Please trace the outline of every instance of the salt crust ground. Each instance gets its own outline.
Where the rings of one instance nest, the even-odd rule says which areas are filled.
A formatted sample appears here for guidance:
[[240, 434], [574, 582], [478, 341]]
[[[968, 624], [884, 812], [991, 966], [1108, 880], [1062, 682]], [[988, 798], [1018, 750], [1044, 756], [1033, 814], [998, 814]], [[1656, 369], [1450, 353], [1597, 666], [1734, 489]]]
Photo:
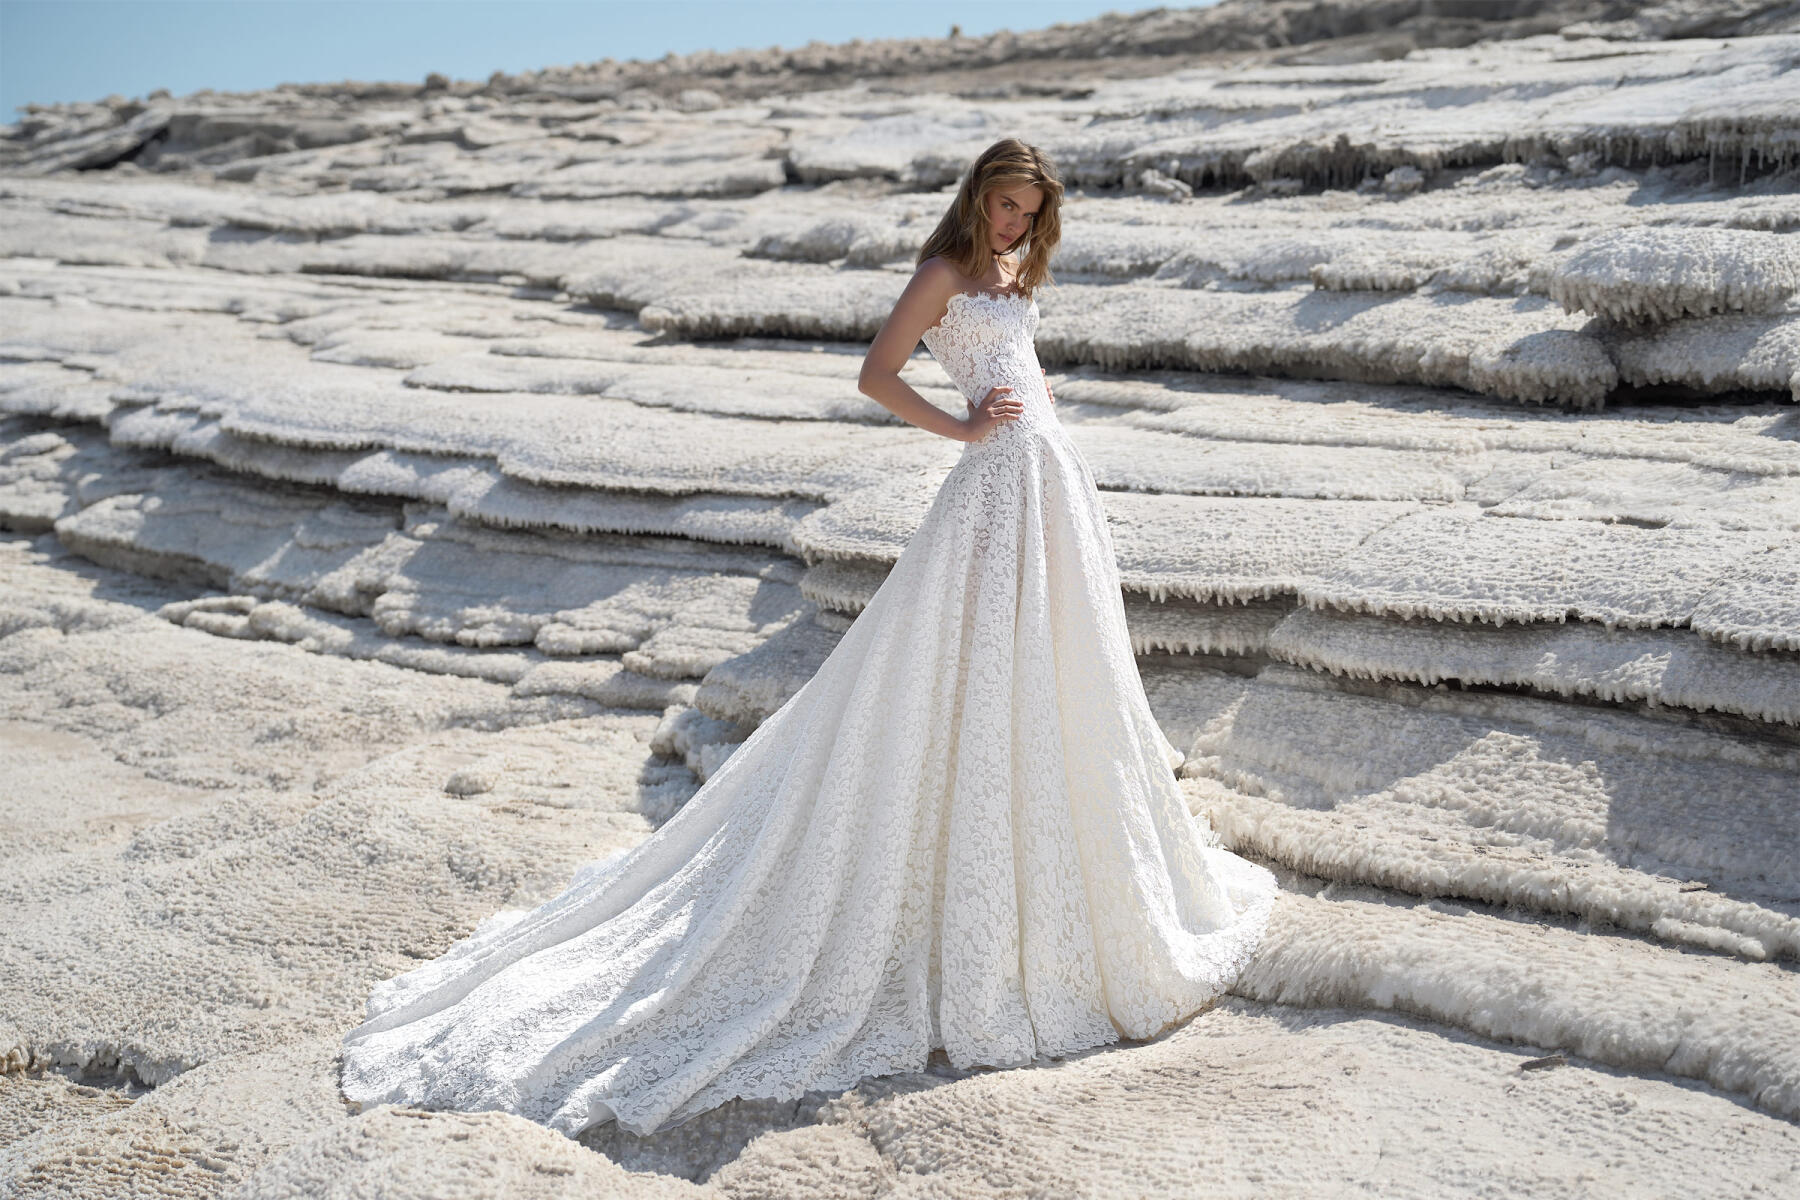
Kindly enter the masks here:
[[[4, 754], [34, 756], [10, 809], [9, 910], [27, 914], [0, 970], [13, 1041], [30, 1047], [35, 1066], [0, 1082], [0, 1180], [15, 1195], [446, 1195], [514, 1188], [517, 1195], [1163, 1195], [1205, 1178], [1226, 1194], [1502, 1195], [1593, 1186], [1642, 1194], [1791, 1187], [1795, 1126], [1653, 1068], [1622, 1075], [1590, 1059], [1541, 1070], [1521, 1069], [1544, 1046], [1510, 1028], [1506, 1046], [1398, 1015], [1336, 1009], [1373, 969], [1396, 991], [1407, 977], [1394, 929], [1357, 934], [1316, 908], [1387, 907], [1292, 878], [1288, 913], [1248, 991], [1277, 990], [1308, 978], [1322, 1009], [1235, 999], [1158, 1041], [1022, 1071], [902, 1076], [796, 1106], [742, 1102], [655, 1139], [590, 1138], [616, 1162], [513, 1117], [346, 1112], [335, 1091], [336, 1034], [355, 1018], [368, 981], [440, 949], [478, 917], [552, 891], [574, 864], [635, 839], [693, 783], [648, 756], [653, 715], [600, 714], [515, 726], [504, 690], [266, 644], [247, 688], [240, 644], [171, 625], [153, 612], [183, 593], [7, 540]], [[1404, 917], [1516, 929], [1534, 942], [1536, 991], [1574, 987], [1599, 945], [1642, 945], [1456, 909]], [[1442, 992], [1469, 965], [1442, 961], [1447, 944], [1498, 962], [1475, 932], [1418, 941]], [[155, 1090], [73, 1083], [55, 1060], [158, 1080]], [[1606, 1002], [1570, 991], [1570, 1018], [1604, 1039]], [[333, 722], [271, 738], [273, 722], [335, 709]], [[1334, 964], [1288, 968], [1317, 938], [1333, 944]], [[143, 681], [141, 692], [110, 695], [99, 686], [105, 671]], [[1407, 1008], [1429, 999], [1360, 994], [1358, 1005]], [[377, 716], [438, 697], [410, 726]], [[1581, 969], [1552, 970], [1561, 938]], [[1655, 1008], [1662, 985], [1627, 994]], [[1555, 1003], [1538, 1002], [1533, 1020], [1559, 1019]], [[261, 763], [230, 752], [245, 743], [261, 747]], [[71, 767], [85, 792], [67, 794]]]
[[[817, 47], [705, 91], [682, 64], [628, 94], [613, 67], [489, 83], [68, 105], [0, 131], [0, 527], [0, 769], [6, 910], [24, 914], [0, 957], [0, 1192], [41, 1195], [650, 1194], [1165, 1195], [1206, 1180], [1227, 1194], [1772, 1194], [1790, 1190], [1800, 1098], [1800, 609], [1800, 361], [1792, 19], [1754, 0], [1666, 4], [1599, 25], [1579, 0], [1556, 0], [1454, 31], [1405, 6], [1340, 5], [1334, 30], [1294, 3], [1113, 19], [1107, 59], [1073, 67], [1098, 25], [1060, 32], [1059, 69], [1092, 78], [1047, 86], [1025, 40], [921, 43], [902, 53]], [[743, 1102], [652, 1140], [599, 1131], [579, 1146], [499, 1115], [345, 1113], [332, 1056], [369, 983], [439, 951], [485, 916], [554, 893], [577, 865], [646, 835], [809, 675], [881, 582], [956, 453], [854, 393], [856, 365], [960, 163], [998, 132], [1023, 132], [1058, 153], [1076, 186], [1039, 339], [1068, 426], [1104, 489], [1148, 697], [1183, 760], [1182, 787], [1233, 846], [1278, 868], [1287, 891], [1266, 951], [1229, 1001], [1163, 1040], [1037, 1070], [957, 1077], [940, 1068], [789, 1106]], [[922, 355], [907, 378], [951, 412], [962, 400]], [[891, 91], [839, 86], [859, 53]]]

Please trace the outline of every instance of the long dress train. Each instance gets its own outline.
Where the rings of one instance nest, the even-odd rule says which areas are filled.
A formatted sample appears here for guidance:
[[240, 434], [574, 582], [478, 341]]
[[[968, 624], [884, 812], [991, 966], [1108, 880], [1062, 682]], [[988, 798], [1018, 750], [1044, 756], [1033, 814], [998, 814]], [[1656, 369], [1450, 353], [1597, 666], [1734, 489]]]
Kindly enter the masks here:
[[755, 731], [668, 822], [625, 855], [579, 876], [566, 892], [510, 924], [490, 923], [434, 961], [375, 987], [364, 1023], [345, 1037], [342, 1089], [350, 1100], [519, 1113], [572, 1136], [606, 1119], [648, 1134], [738, 1096], [783, 1099], [851, 1086], [865, 1076], [920, 1069], [940, 1046], [954, 1066], [1012, 1066], [1126, 1038], [1146, 1038], [1206, 1006], [1238, 976], [1261, 938], [1276, 890], [1271, 874], [1217, 846], [1203, 819], [1189, 815], [1170, 766], [1174, 753], [1151, 714], [1129, 641], [1112, 541], [1089, 467], [1054, 415], [1032, 343], [1038, 306], [1023, 294], [958, 295], [924, 342], [970, 400], [1009, 384], [1025, 411], [967, 446], [887, 578], [814, 676]]

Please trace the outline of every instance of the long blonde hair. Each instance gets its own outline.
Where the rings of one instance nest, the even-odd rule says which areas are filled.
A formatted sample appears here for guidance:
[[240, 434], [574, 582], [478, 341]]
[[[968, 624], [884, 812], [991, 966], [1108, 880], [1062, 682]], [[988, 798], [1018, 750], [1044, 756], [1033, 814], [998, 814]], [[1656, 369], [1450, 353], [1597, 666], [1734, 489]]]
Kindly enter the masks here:
[[1039, 286], [1052, 281], [1048, 263], [1061, 237], [1059, 209], [1064, 189], [1051, 160], [1040, 149], [1010, 137], [1001, 139], [982, 152], [962, 178], [954, 200], [919, 252], [915, 263], [922, 263], [935, 255], [946, 259], [971, 278], [981, 278], [994, 260], [985, 200], [994, 190], [1011, 190], [1031, 183], [1043, 191], [1043, 202], [1026, 232], [1006, 250], [1010, 253], [1024, 245], [1016, 286], [1029, 296]]

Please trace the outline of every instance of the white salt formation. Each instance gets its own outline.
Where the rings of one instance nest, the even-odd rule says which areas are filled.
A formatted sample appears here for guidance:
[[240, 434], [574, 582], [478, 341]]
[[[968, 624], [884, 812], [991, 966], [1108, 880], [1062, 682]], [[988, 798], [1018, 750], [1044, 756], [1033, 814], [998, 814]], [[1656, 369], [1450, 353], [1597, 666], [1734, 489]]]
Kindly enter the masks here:
[[1730, 229], [1673, 229], [1649, 227], [1612, 230], [1592, 237], [1550, 269], [1550, 294], [1570, 312], [1583, 310], [1623, 323], [1634, 321], [1666, 322], [1688, 316], [1727, 312], [1760, 312], [1778, 308], [1800, 287], [1800, 241], [1779, 235]]
[[[1783, 1194], [1800, 1188], [1800, 17], [1776, 0], [1675, 0], [1632, 10], [1594, 0], [1533, 0], [1450, 17], [1425, 2], [1227, 2], [1016, 33], [595, 63], [469, 82], [322, 85], [34, 107], [0, 133], [0, 892], [0, 1194], [26, 1196], [888, 1196], [1270, 1194]], [[1147, 1046], [1105, 1048], [1047, 1069], [959, 1073], [941, 1063], [794, 1104], [736, 1102], [649, 1139], [600, 1127], [575, 1144], [506, 1115], [345, 1110], [335, 1050], [373, 984], [540, 900], [663, 822], [814, 672], [885, 579], [959, 451], [857, 393], [859, 362], [968, 159], [1003, 134], [1043, 145], [1070, 183], [1038, 344], [1066, 425], [1102, 487], [1141, 676], [1194, 811], [1284, 881], [1269, 940], [1232, 998]], [[960, 414], [963, 399], [924, 353], [905, 372], [930, 403]]]

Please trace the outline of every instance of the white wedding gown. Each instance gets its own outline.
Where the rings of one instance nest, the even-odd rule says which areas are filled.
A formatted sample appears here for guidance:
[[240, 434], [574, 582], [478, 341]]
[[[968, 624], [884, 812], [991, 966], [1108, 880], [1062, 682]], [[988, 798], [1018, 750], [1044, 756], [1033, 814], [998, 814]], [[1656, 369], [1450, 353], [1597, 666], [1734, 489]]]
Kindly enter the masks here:
[[352, 1101], [519, 1113], [572, 1136], [605, 1119], [647, 1134], [738, 1096], [784, 1099], [924, 1066], [939, 1046], [955, 1067], [1017, 1065], [1126, 1038], [1145, 1039], [1206, 1006], [1233, 982], [1259, 943], [1276, 891], [1271, 873], [1218, 847], [1203, 819], [1189, 815], [1171, 767], [1180, 760], [1151, 715], [1129, 641], [1111, 536], [1089, 467], [1054, 415], [1033, 346], [1038, 306], [1024, 295], [959, 294], [924, 342], [970, 400], [1009, 384], [1025, 411], [966, 447], [889, 576], [814, 676], [743, 743], [675, 816], [627, 854], [583, 871], [565, 893], [510, 923], [489, 922], [439, 959], [378, 986], [344, 1048], [343, 1091]]

